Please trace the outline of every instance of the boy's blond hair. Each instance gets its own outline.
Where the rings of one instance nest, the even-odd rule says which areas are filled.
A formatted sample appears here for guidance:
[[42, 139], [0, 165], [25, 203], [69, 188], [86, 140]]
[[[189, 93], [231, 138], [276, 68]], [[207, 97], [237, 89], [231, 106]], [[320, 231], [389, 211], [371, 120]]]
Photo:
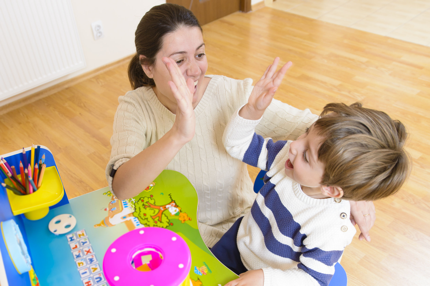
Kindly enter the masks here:
[[343, 198], [353, 200], [374, 200], [386, 197], [393, 194], [399, 190], [405, 181], [409, 172], [410, 161], [404, 149], [404, 145], [407, 135], [404, 125], [399, 121], [393, 120], [384, 112], [365, 108], [359, 103], [355, 103], [349, 106], [338, 103], [332, 103], [325, 106], [320, 118], [313, 124], [316, 131], [325, 138], [318, 150], [318, 160], [325, 164], [324, 174], [321, 183], [322, 185], [342, 187], [344, 194]]

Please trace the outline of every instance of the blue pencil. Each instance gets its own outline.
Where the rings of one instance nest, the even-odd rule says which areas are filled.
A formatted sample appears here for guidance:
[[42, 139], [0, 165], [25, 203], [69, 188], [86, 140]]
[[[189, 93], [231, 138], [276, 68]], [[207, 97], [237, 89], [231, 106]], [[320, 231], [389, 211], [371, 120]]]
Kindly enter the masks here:
[[35, 151], [35, 159], [34, 164], [38, 163], [39, 162], [40, 146], [41, 145], [38, 145]]
[[22, 153], [22, 157], [24, 165], [24, 167], [27, 167], [28, 165], [28, 163], [25, 149], [23, 147]]
[[34, 193], [37, 189], [37, 188], [32, 178], [33, 177], [28, 177], [29, 182], [32, 186], [33, 187], [33, 191]]

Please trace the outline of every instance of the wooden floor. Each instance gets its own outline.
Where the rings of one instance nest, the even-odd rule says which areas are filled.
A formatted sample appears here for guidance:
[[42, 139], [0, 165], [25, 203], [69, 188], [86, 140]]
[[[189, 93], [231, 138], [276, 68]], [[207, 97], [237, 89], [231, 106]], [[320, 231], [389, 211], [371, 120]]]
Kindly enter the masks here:
[[[341, 263], [347, 272], [349, 285], [430, 285], [430, 194], [429, 190], [430, 162], [430, 48], [291, 14], [266, 7], [253, 13], [237, 13], [203, 26], [209, 64], [208, 74], [219, 74], [240, 79], [248, 77], [257, 80], [276, 55], [284, 61], [291, 60], [294, 64], [275, 97], [301, 109], [308, 108], [318, 114], [326, 103], [342, 101], [349, 104], [359, 100], [367, 107], [383, 110], [406, 125], [410, 134], [407, 146], [414, 163], [413, 170], [409, 180], [398, 194], [388, 199], [376, 202], [377, 214], [376, 224], [371, 233], [372, 243], [355, 240], [346, 250]], [[110, 139], [114, 114], [118, 103], [116, 99], [130, 89], [126, 74], [126, 63], [115, 68], [19, 109], [0, 116], [0, 154], [20, 149], [33, 143], [48, 146], [54, 155], [69, 199], [106, 186], [104, 171], [110, 155]], [[250, 171], [255, 178], [255, 170]]]

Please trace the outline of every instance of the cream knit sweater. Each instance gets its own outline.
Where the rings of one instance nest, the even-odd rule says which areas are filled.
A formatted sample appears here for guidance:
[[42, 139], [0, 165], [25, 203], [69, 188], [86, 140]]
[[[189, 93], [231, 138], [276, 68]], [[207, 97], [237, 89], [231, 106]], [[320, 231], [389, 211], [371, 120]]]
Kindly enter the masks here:
[[[222, 142], [223, 132], [229, 120], [241, 105], [245, 104], [252, 90], [252, 79], [236, 80], [221, 76], [209, 76], [211, 80], [201, 100], [195, 110], [196, 120], [195, 137], [181, 149], [166, 169], [178, 171], [188, 178], [197, 191], [199, 199], [198, 213], [199, 229], [205, 243], [210, 247], [214, 245], [236, 220], [240, 216], [250, 207], [254, 200], [253, 184], [249, 176], [246, 165], [239, 160], [232, 158], [226, 151]], [[155, 142], [170, 130], [175, 120], [175, 115], [162, 105], [151, 88], [147, 87], [140, 87], [119, 98], [119, 104], [114, 120], [113, 135], [111, 139], [112, 150], [110, 160], [106, 169], [106, 177], [112, 192], [112, 179], [109, 175], [113, 167], [116, 169], [125, 162]], [[282, 138], [295, 139], [318, 118], [308, 110], [301, 111], [274, 99], [271, 105], [266, 111], [262, 120], [256, 130], [260, 135], [278, 140]]]

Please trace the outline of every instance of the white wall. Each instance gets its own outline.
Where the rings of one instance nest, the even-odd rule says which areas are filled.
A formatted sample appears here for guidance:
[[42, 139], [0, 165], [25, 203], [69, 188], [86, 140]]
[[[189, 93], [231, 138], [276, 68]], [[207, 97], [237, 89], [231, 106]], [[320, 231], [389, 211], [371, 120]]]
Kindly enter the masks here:
[[[153, 6], [165, 3], [165, 0], [128, 0], [124, 1], [118, 0], [72, 0], [73, 11], [77, 24], [87, 66], [83, 69], [77, 72], [12, 97], [0, 102], [0, 107], [52, 86], [66, 80], [96, 69], [126, 57], [135, 53], [134, 38], [135, 30], [143, 15]], [[105, 36], [97, 41], [93, 38], [91, 23], [99, 20], [102, 21]]]
[[265, 1], [263, 0], [251, 0], [251, 5], [255, 5], [256, 4]]

